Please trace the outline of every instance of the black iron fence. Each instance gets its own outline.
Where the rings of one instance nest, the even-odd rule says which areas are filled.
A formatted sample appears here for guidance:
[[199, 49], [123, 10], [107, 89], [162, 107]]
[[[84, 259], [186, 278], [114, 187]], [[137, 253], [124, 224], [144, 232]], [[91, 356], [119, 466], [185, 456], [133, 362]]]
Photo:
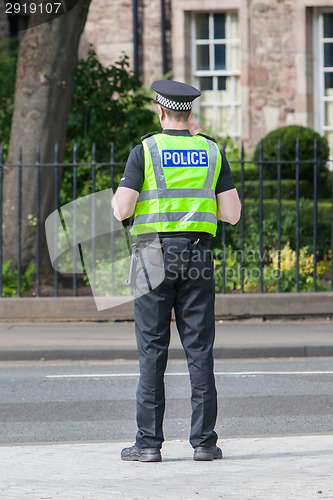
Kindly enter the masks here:
[[[282, 257], [282, 241], [283, 237], [282, 228], [283, 222], [282, 211], [283, 203], [288, 201], [291, 212], [289, 214], [294, 220], [294, 235], [288, 234], [288, 238], [292, 236], [294, 240], [294, 248], [295, 264], [292, 269], [295, 279], [295, 287], [291, 291], [300, 292], [300, 260], [302, 239], [306, 239], [307, 247], [312, 246], [312, 262], [307, 263], [308, 267], [312, 265], [311, 287], [314, 292], [318, 287], [317, 271], [318, 267], [318, 258], [322, 261], [326, 256], [326, 290], [333, 290], [333, 267], [332, 263], [333, 247], [333, 184], [331, 160], [325, 162], [325, 170], [328, 169], [325, 190], [325, 199], [319, 198], [318, 187], [318, 167], [323, 165], [323, 161], [318, 159], [317, 150], [317, 142], [314, 143], [314, 157], [306, 160], [300, 158], [300, 148], [298, 139], [295, 145], [295, 160], [282, 160], [282, 153], [280, 141], [277, 145], [277, 156], [275, 161], [265, 161], [263, 153], [263, 143], [260, 144], [258, 160], [256, 164], [258, 168], [258, 197], [255, 201], [258, 211], [258, 252], [259, 256], [258, 291], [264, 293], [264, 268], [265, 258], [264, 254], [265, 248], [263, 242], [265, 234], [264, 227], [265, 219], [264, 206], [265, 166], [273, 165], [276, 170], [276, 200], [274, 217], [276, 217], [276, 230], [275, 239], [277, 260], [276, 271], [276, 291], [280, 293], [283, 280]], [[242, 204], [242, 216], [238, 224], [240, 228], [240, 291], [244, 293], [244, 273], [246, 269], [245, 260], [245, 253], [247, 210], [250, 200], [245, 197], [246, 179], [246, 167], [254, 162], [244, 160], [244, 147], [242, 143], [240, 162], [231, 162], [231, 171], [235, 165], [240, 165], [240, 174], [239, 193]], [[312, 213], [312, 235], [305, 238], [302, 230], [301, 207], [305, 200], [301, 195], [300, 189], [301, 183], [300, 173], [303, 168], [312, 168], [312, 178], [311, 195], [307, 194], [308, 207]], [[289, 191], [288, 200], [283, 198], [282, 193], [283, 171], [282, 167], [295, 166], [294, 190]], [[323, 231], [322, 221], [318, 222], [318, 203], [323, 204], [321, 212], [325, 211], [326, 227]], [[226, 258], [222, 263], [222, 291], [226, 292]], [[222, 249], [227, 245], [226, 236], [226, 225], [222, 222]], [[325, 243], [321, 247], [321, 252], [318, 256], [318, 238], [323, 238], [325, 233]], [[310, 227], [309, 216], [306, 222]], [[306, 291], [310, 291], [309, 285]]]
[[[330, 172], [326, 178], [325, 199], [320, 193], [319, 187], [322, 180], [318, 174], [318, 169], [324, 162], [317, 157], [317, 144], [314, 145], [314, 157], [306, 160], [300, 158], [299, 140], [295, 145], [295, 160], [283, 161], [280, 143], [278, 143], [276, 160], [265, 161], [261, 144], [258, 161], [254, 162], [245, 158], [244, 147], [242, 143], [240, 158], [229, 162], [236, 181], [242, 205], [242, 215], [240, 221], [234, 226], [219, 221], [217, 234], [212, 243], [216, 265], [217, 291], [224, 293], [231, 291], [247, 292], [252, 291], [264, 292], [333, 290], [333, 180]], [[53, 162], [41, 163], [38, 145], [36, 149], [36, 163], [27, 165], [22, 163], [22, 152], [20, 148], [17, 164], [9, 165], [4, 163], [2, 147], [0, 150], [0, 260], [0, 296], [45, 295], [60, 296], [64, 290], [59, 286], [65, 279], [67, 290], [71, 279], [70, 295], [75, 295], [89, 293], [89, 287], [85, 286], [81, 276], [75, 273], [68, 278], [53, 270], [52, 285], [50, 285], [50, 271], [46, 277], [41, 271], [41, 253], [45, 253], [44, 225], [41, 210], [43, 194], [41, 190], [41, 172], [46, 168], [53, 191], [53, 211], [60, 208], [60, 172], [71, 171], [71, 194], [67, 203], [82, 196], [82, 180], [78, 174], [85, 168], [86, 174], [85, 185], [90, 184], [90, 194], [100, 190], [99, 176], [103, 176], [103, 187], [115, 190], [125, 166], [124, 162], [115, 161], [115, 147], [111, 145], [109, 162], [96, 162], [96, 149], [93, 145], [90, 163], [77, 161], [77, 149], [74, 145], [72, 162], [60, 163], [58, 159], [58, 149], [55, 145]], [[35, 173], [35, 201], [30, 222], [35, 228], [35, 243], [33, 256], [34, 266], [29, 278], [29, 286], [22, 286], [26, 271], [22, 258], [25, 243], [22, 239], [22, 226], [28, 222], [22, 219], [22, 202], [25, 188], [22, 181], [23, 170], [29, 167]], [[5, 223], [3, 205], [6, 195], [4, 191], [4, 174], [12, 169], [17, 169], [17, 187], [15, 197], [17, 234], [10, 250], [15, 259], [10, 267], [4, 258], [3, 245], [4, 240], [3, 223]], [[312, 169], [311, 195], [303, 196], [302, 169], [306, 166]], [[286, 196], [284, 186], [285, 169], [289, 166], [296, 170], [292, 185]], [[265, 168], [268, 164], [276, 170], [275, 180], [265, 178]], [[248, 174], [250, 167], [252, 192], [247, 190]], [[268, 280], [264, 271], [270, 268], [272, 272]], [[331, 172], [330, 160], [325, 167]], [[47, 291], [43, 285], [46, 280], [48, 284]], [[252, 257], [251, 265], [249, 259], [250, 252]], [[305, 213], [307, 219], [301, 219]], [[267, 185], [270, 189], [267, 195]]]

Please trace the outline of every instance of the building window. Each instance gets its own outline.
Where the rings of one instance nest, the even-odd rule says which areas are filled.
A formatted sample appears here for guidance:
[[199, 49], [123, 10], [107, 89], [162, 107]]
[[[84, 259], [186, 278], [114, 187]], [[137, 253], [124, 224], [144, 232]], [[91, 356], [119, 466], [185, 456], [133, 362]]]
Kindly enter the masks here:
[[333, 144], [333, 12], [327, 12], [319, 11], [315, 17], [314, 36], [314, 52], [316, 65], [314, 69], [315, 81], [315, 126], [319, 133], [326, 135], [332, 148]]
[[206, 130], [212, 129], [212, 134], [237, 138], [241, 136], [240, 85], [240, 46], [238, 16], [236, 12], [201, 12], [192, 14], [192, 64], [193, 84], [199, 88], [202, 94], [199, 105], [200, 109], [194, 108], [195, 112], [199, 112], [201, 119]]

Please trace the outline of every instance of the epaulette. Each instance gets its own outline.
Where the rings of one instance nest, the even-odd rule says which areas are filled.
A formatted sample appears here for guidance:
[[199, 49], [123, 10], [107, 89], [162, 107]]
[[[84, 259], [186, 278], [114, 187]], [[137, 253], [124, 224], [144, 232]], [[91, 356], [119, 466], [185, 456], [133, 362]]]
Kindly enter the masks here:
[[207, 139], [211, 140], [216, 143], [217, 142], [216, 139], [207, 135], [202, 133], [198, 133], [197, 135], [205, 137]]
[[157, 131], [153, 131], [155, 132], [151, 132], [145, 135], [140, 138], [140, 141], [142, 141], [147, 138], [155, 134], [160, 133]]

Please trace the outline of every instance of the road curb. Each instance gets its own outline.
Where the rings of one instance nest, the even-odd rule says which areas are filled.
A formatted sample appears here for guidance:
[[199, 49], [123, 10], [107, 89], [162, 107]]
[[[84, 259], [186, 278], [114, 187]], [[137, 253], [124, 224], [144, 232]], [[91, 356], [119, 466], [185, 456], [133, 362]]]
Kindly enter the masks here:
[[[113, 306], [101, 311], [97, 310], [93, 297], [21, 297], [17, 298], [0, 298], [0, 315], [1, 321], [107, 321], [113, 320], [126, 321], [134, 321], [134, 302], [127, 297], [113, 297], [106, 299]], [[296, 317], [319, 316], [333, 316], [333, 292], [309, 292], [305, 293], [275, 293], [217, 294], [215, 302], [215, 318], [238, 319], [257, 317], [272, 317], [276, 318], [290, 316]]]
[[[0, 361], [13, 361], [66, 360], [78, 361], [93, 360], [138, 360], [138, 354], [136, 349], [39, 349], [9, 350], [0, 350]], [[222, 348], [218, 347], [214, 349], [214, 359], [237, 359], [260, 358], [295, 357], [328, 357], [333, 356], [333, 346], [278, 346], [276, 347], [234, 348]], [[167, 358], [177, 360], [186, 358], [183, 349], [169, 349], [169, 354]]]

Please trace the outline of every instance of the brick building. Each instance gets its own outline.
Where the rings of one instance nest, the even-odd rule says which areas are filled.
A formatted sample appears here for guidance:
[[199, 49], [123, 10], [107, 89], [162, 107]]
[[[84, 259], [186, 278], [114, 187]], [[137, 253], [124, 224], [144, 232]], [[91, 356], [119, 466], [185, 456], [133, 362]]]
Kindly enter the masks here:
[[333, 145], [333, 0], [92, 0], [86, 27], [81, 40], [80, 55], [84, 55], [91, 42], [104, 65], [117, 60], [123, 51], [130, 56], [132, 66], [140, 73], [145, 84], [149, 85], [153, 80], [161, 77], [165, 71], [171, 71], [174, 79], [194, 84], [201, 89], [203, 95], [193, 111], [213, 134], [221, 134], [244, 139], [248, 145], [253, 145], [270, 130], [289, 124], [309, 126], [326, 135]]

